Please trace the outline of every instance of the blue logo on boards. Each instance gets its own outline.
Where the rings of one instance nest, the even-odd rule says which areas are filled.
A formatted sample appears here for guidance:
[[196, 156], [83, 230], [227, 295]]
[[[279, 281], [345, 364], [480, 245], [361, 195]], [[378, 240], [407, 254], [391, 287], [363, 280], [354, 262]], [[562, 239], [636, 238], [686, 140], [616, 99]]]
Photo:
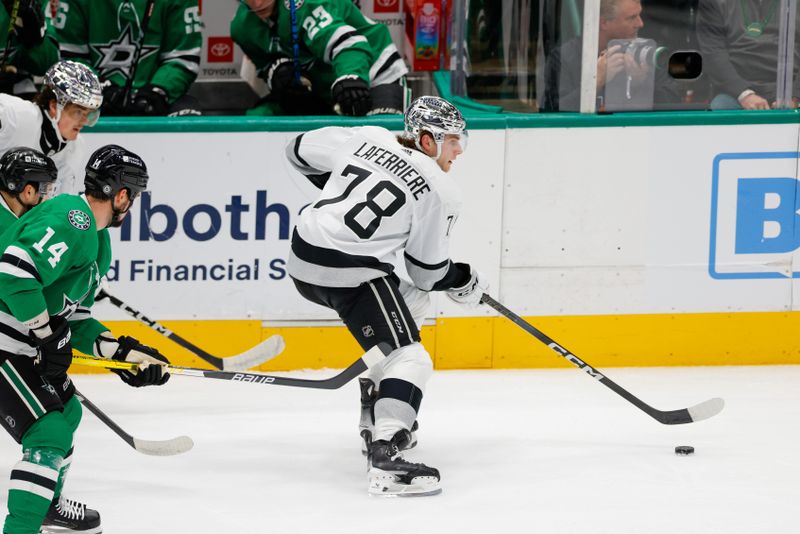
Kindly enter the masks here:
[[794, 271], [793, 255], [800, 247], [800, 183], [798, 179], [800, 152], [765, 152], [761, 153], [729, 153], [716, 155], [713, 163], [709, 258], [709, 275], [716, 279], [751, 279], [800, 278], [800, 271]]

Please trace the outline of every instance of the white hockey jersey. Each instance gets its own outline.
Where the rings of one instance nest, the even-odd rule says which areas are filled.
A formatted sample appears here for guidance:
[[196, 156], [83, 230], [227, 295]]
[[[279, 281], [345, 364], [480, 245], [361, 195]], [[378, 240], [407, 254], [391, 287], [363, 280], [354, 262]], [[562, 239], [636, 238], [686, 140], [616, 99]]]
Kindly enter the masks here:
[[417, 287], [426, 291], [447, 289], [464, 282], [464, 266], [454, 264], [449, 257], [449, 234], [459, 214], [461, 202], [460, 192], [450, 177], [442, 171], [434, 160], [420, 152], [403, 147], [391, 132], [381, 127], [367, 126], [354, 128], [328, 127], [301, 134], [287, 145], [287, 157], [296, 169], [318, 184], [325, 181], [319, 200], [304, 209], [294, 232], [288, 270], [291, 277], [311, 284], [328, 287], [355, 287], [364, 282], [392, 273], [399, 253], [403, 254], [408, 275]]
[[57, 193], [76, 194], [84, 190], [85, 167], [88, 157], [86, 145], [80, 134], [74, 141], [60, 143], [49, 120], [46, 124], [41, 110], [36, 104], [8, 94], [0, 94], [0, 156], [10, 149], [21, 146], [39, 150], [52, 159], [58, 169]]

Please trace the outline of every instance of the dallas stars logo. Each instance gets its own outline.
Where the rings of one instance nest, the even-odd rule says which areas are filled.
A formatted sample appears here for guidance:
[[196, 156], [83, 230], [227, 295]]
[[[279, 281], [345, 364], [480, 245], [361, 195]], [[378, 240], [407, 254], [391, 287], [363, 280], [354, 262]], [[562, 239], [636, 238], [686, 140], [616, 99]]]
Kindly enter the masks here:
[[68, 214], [68, 219], [71, 225], [81, 230], [87, 230], [91, 224], [91, 220], [87, 214], [82, 211], [78, 210], [70, 210]]
[[[120, 74], [127, 78], [130, 74], [137, 44], [137, 40], [133, 36], [133, 30], [130, 23], [118, 38], [103, 45], [90, 45], [94, 52], [100, 57], [95, 66], [101, 78], [107, 78], [114, 74]], [[140, 58], [140, 62], [158, 50], [158, 46], [142, 44]]]
[[62, 309], [57, 315], [67, 319], [71, 317], [75, 313], [78, 308], [80, 303], [80, 299], [72, 301], [65, 293], [63, 296], [63, 302]]

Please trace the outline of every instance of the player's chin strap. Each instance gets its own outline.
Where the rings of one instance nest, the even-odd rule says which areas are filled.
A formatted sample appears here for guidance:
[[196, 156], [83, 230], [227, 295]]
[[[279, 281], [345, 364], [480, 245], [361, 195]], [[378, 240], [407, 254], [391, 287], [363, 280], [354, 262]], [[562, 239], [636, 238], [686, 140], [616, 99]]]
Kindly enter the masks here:
[[129, 198], [129, 204], [126, 209], [122, 210], [118, 209], [115, 204], [112, 197], [112, 216], [111, 223], [107, 226], [112, 227], [120, 227], [125, 217], [120, 217], [130, 211], [134, 203], [134, 199]]
[[61, 117], [63, 111], [63, 107], [57, 104], [56, 109], [56, 113], [55, 117], [50, 117], [50, 113], [44, 113], [50, 122], [56, 135], [59, 144], [66, 144], [67, 140], [63, 138], [58, 127], [58, 123]]

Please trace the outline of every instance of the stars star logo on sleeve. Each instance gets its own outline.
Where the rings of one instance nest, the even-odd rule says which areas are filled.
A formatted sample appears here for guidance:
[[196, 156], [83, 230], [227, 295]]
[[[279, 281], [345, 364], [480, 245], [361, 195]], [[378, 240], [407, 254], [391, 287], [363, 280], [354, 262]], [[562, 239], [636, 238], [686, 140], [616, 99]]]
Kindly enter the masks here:
[[65, 294], [63, 296], [63, 302], [61, 311], [59, 311], [57, 315], [67, 320], [75, 313], [78, 308], [80, 303], [80, 299], [73, 300]]
[[[99, 57], [94, 66], [101, 78], [107, 78], [115, 74], [120, 74], [126, 77], [129, 76], [134, 57], [137, 44], [133, 36], [133, 30], [129, 24], [119, 37], [115, 40], [103, 45], [90, 45], [93, 50]], [[143, 44], [141, 49], [140, 62], [150, 55], [158, 50], [158, 46]]]
[[80, 230], [88, 230], [91, 224], [91, 220], [88, 215], [84, 212], [79, 210], [70, 210], [68, 214], [68, 219], [71, 225]]

